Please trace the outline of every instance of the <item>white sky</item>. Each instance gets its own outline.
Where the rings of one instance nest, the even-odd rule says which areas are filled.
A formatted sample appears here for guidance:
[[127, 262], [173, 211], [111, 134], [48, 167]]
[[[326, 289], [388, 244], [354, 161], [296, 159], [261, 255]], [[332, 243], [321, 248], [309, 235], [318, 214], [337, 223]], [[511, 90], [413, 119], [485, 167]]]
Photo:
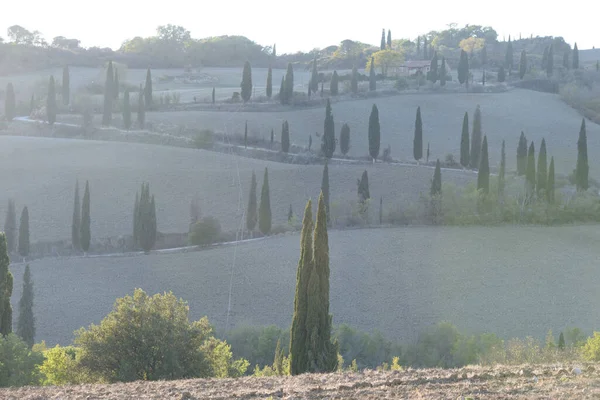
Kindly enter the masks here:
[[[514, 37], [534, 35], [547, 36], [563, 36], [569, 44], [577, 42], [580, 50], [600, 46], [600, 32], [597, 21], [600, 14], [600, 0], [573, 0], [566, 2], [531, 0], [474, 1], [470, 0], [382, 1], [329, 1], [305, 0], [301, 2], [270, 0], [241, 1], [197, 0], [142, 1], [138, 0], [105, 0], [90, 2], [78, 0], [32, 0], [5, 2], [0, 13], [0, 36], [7, 40], [7, 28], [16, 23], [31, 31], [39, 30], [49, 43], [55, 35], [79, 39], [85, 47], [94, 46], [118, 48], [124, 40], [137, 36], [153, 36], [158, 25], [174, 24], [185, 26], [194, 38], [223, 35], [244, 35], [262, 45], [277, 43], [278, 54], [337, 44], [346, 38], [379, 45], [381, 28], [392, 29], [392, 38], [411, 38], [431, 30], [442, 30], [452, 21], [462, 26], [466, 23], [491, 26], [497, 30], [500, 40], [509, 34]], [[373, 18], [366, 18], [372, 7], [374, 14]]]

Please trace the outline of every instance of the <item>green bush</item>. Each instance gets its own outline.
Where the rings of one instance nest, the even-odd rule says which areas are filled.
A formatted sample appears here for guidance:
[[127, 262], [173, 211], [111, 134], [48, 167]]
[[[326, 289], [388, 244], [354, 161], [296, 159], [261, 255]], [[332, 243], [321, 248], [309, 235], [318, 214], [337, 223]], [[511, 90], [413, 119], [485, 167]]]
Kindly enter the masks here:
[[102, 381], [101, 377], [95, 376], [79, 366], [79, 361], [81, 353], [81, 349], [73, 346], [62, 347], [58, 345], [56, 347], [43, 351], [44, 361], [39, 370], [44, 376], [42, 384], [56, 386], [70, 384], [77, 384], [92, 383]]
[[582, 355], [585, 360], [590, 361], [600, 361], [600, 332], [595, 331], [592, 337], [588, 338], [583, 347], [582, 348]]
[[30, 385], [36, 385], [40, 383], [42, 376], [38, 368], [43, 363], [44, 358], [41, 352], [30, 350], [25, 342], [16, 335], [11, 333], [5, 337], [0, 336], [0, 387], [16, 387]]
[[217, 219], [212, 217], [204, 217], [204, 218], [192, 226], [191, 231], [189, 234], [189, 241], [191, 245], [208, 245], [216, 242], [220, 235], [221, 231], [221, 227]]

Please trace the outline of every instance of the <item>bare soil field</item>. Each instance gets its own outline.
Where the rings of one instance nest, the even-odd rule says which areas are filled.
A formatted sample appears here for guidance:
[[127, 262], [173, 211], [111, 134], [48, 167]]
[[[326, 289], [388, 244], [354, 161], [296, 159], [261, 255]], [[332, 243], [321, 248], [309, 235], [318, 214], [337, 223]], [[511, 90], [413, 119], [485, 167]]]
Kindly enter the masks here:
[[199, 379], [172, 381], [122, 383], [109, 385], [91, 385], [52, 387], [29, 387], [10, 389], [0, 389], [0, 396], [8, 400], [85, 399], [119, 400], [126, 399], [165, 399], [182, 400], [239, 398], [244, 399], [369, 399], [373, 400], [399, 398], [422, 399], [594, 399], [600, 395], [600, 383], [599, 366], [590, 364], [577, 366], [567, 365], [501, 366], [495, 367], [469, 367], [451, 370], [433, 369], [394, 371], [366, 371], [359, 373], [309, 374], [292, 377], [273, 377], [265, 378], [247, 377], [235, 379]]
[[[0, 169], [12, 172], [5, 175], [2, 186], [4, 199], [0, 199], [0, 215], [4, 216], [9, 198], [15, 199], [18, 210], [27, 204], [30, 215], [31, 241], [50, 241], [70, 238], [75, 180], [79, 179], [81, 192], [87, 179], [90, 183], [91, 200], [92, 238], [132, 234], [133, 206], [136, 192], [144, 181], [150, 182], [151, 192], [156, 195], [158, 228], [162, 232], [188, 232], [189, 206], [193, 196], [199, 197], [202, 215], [218, 217], [224, 231], [238, 229], [242, 210], [246, 207], [252, 171], [257, 175], [259, 200], [264, 170], [268, 166], [273, 225], [286, 224], [290, 203], [296, 215], [301, 213], [308, 198], [316, 199], [320, 191], [323, 165], [294, 165], [270, 162], [201, 150], [140, 144], [63, 139], [0, 136]], [[384, 164], [368, 165], [330, 165], [331, 202], [333, 206], [353, 203], [357, 198], [356, 182], [364, 170], [368, 169], [371, 195], [375, 200], [383, 196], [386, 208], [409, 204], [417, 200], [420, 192], [428, 193], [433, 172], [430, 168], [405, 167]], [[475, 175], [459, 171], [444, 172], [444, 179], [461, 185], [473, 181]]]
[[[542, 339], [549, 329], [559, 332], [567, 327], [578, 326], [587, 334], [599, 329], [600, 309], [596, 306], [600, 272], [598, 268], [600, 232], [597, 225], [554, 227], [416, 227], [381, 229], [364, 229], [330, 232], [331, 310], [335, 324], [347, 323], [364, 331], [378, 329], [389, 338], [412, 340], [425, 329], [443, 320], [454, 323], [461, 331], [470, 334], [489, 332], [506, 339], [530, 335]], [[36, 340], [45, 340], [49, 345], [70, 343], [73, 338], [72, 332], [80, 327], [99, 322], [111, 309], [115, 299], [131, 293], [139, 287], [152, 294], [172, 290], [175, 295], [189, 302], [191, 318], [195, 320], [206, 315], [219, 331], [239, 325], [277, 325], [286, 329], [291, 321], [300, 240], [298, 233], [231, 246], [224, 246], [197, 252], [129, 257], [71, 258], [46, 258], [30, 262], [35, 289]], [[24, 264], [10, 265], [15, 278], [13, 299], [20, 299]], [[227, 326], [228, 297], [230, 280], [232, 284], [230, 321]]]

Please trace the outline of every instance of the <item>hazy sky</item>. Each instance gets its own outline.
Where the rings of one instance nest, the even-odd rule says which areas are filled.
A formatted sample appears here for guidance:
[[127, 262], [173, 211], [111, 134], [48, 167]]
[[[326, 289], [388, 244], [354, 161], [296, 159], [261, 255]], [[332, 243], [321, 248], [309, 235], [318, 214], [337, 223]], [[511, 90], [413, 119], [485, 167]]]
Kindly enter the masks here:
[[[391, 29], [393, 38], [413, 38], [419, 34], [442, 29], [449, 23], [488, 25], [496, 28], [500, 40], [505, 36], [551, 35], [564, 37], [571, 45], [576, 41], [580, 50], [600, 45], [600, 34], [597, 21], [600, 10], [600, 2], [596, 0], [573, 0], [561, 3], [560, 8], [547, 1], [508, 0], [477, 2], [469, 0], [389, 1], [366, 2], [308, 0], [293, 2], [271, 0], [239, 1], [174, 0], [153, 2], [136, 0], [105, 0], [97, 2], [83, 2], [79, 0], [8, 1], [0, 14], [0, 36], [7, 40], [6, 29], [16, 23], [31, 31], [39, 30], [49, 43], [55, 35], [80, 39], [84, 47], [93, 46], [118, 48], [124, 40], [137, 36], [153, 36], [158, 25], [173, 24], [185, 26], [194, 38], [223, 35], [244, 35], [262, 45], [277, 43], [278, 53], [304, 51], [317, 47], [322, 48], [348, 38], [378, 45], [382, 28]], [[372, 11], [373, 18], [366, 18]]]

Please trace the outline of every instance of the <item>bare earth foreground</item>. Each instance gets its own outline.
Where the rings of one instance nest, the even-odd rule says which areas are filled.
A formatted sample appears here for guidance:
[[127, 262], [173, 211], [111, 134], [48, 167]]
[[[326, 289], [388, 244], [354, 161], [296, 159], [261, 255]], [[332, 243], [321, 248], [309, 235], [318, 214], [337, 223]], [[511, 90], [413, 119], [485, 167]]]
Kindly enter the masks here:
[[384, 372], [378, 371], [367, 371], [359, 373], [316, 375], [309, 374], [296, 377], [289, 377], [222, 379], [204, 379], [150, 382], [136, 382], [124, 384], [67, 386], [61, 387], [31, 387], [0, 390], [0, 398], [7, 399], [177, 399], [268, 399], [384, 399], [396, 398], [429, 399], [589, 399], [600, 397], [600, 375], [598, 366], [541, 365], [537, 366], [503, 366], [490, 368], [474, 367], [452, 370], [431, 369]]

